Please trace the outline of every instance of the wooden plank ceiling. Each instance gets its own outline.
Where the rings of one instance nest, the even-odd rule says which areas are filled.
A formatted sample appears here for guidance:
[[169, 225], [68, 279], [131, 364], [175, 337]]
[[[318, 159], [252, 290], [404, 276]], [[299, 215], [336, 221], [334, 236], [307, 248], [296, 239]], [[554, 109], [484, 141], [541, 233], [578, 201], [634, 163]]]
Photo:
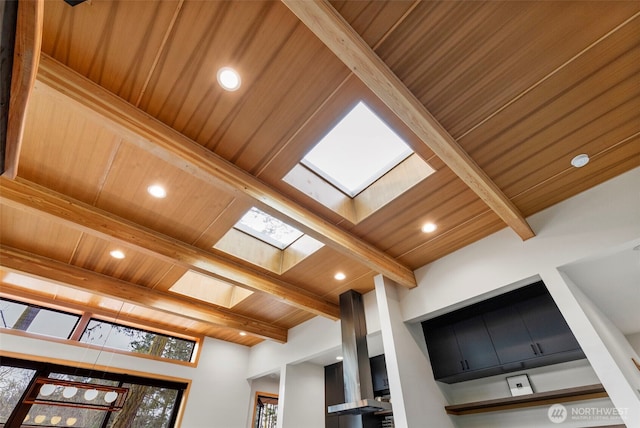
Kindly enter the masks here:
[[[6, 170], [0, 182], [2, 293], [112, 315], [125, 305], [127, 320], [185, 334], [205, 335], [251, 346], [266, 338], [286, 342], [286, 330], [316, 315], [338, 318], [338, 295], [351, 288], [364, 292], [373, 289], [373, 276], [382, 273], [405, 287], [415, 287], [413, 270], [508, 226], [519, 240], [535, 236], [524, 218], [640, 165], [640, 4], [636, 2], [524, 2], [368, 1], [313, 2], [281, 1], [88, 1], [73, 7], [61, 0], [43, 2], [21, 1], [19, 40], [31, 40], [16, 49], [13, 79], [21, 79], [11, 94], [22, 101], [9, 115]], [[356, 224], [283, 181], [284, 177], [337, 121], [362, 99], [437, 171]], [[252, 263], [213, 247], [251, 206], [261, 208], [324, 244], [287, 270]], [[189, 270], [253, 291], [250, 296], [230, 308], [174, 293], [171, 287]], [[223, 66], [236, 67], [243, 79], [239, 91], [224, 92], [216, 82], [216, 71]], [[165, 199], [151, 199], [145, 191], [152, 182], [165, 184], [168, 194]], [[9, 272], [21, 272], [50, 282], [10, 282]], [[571, 168], [570, 159], [582, 152], [592, 157], [588, 166]], [[430, 220], [439, 226], [433, 234], [420, 233], [421, 226]], [[126, 259], [114, 260], [108, 253], [116, 247], [125, 251]], [[263, 260], [274, 251], [254, 250]], [[347, 275], [342, 282], [333, 277], [339, 270]], [[27, 74], [36, 68], [35, 83]], [[45, 6], [40, 22], [37, 10]]]

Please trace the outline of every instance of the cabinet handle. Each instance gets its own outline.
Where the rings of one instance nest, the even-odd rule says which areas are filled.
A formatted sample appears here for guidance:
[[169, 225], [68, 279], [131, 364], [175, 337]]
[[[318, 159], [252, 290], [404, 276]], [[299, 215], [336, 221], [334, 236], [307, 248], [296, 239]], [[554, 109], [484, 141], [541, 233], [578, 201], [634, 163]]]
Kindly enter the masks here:
[[535, 355], [538, 355], [538, 353], [534, 345], [532, 344], [530, 345]]
[[467, 370], [468, 368], [469, 370], [469, 365], [468, 360], [465, 360]]
[[464, 363], [461, 359], [460, 361], [462, 370], [464, 371], [465, 370]]
[[536, 343], [537, 346], [540, 353], [541, 354], [543, 354], [544, 353], [539, 343]]

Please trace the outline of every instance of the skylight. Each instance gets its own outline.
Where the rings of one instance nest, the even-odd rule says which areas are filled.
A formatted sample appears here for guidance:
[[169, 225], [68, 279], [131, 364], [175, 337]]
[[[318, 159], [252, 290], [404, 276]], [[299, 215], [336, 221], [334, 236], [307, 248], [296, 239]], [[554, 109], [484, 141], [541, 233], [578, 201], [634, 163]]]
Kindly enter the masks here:
[[408, 145], [372, 111], [363, 102], [359, 102], [300, 162], [352, 198], [365, 189], [413, 153]]
[[248, 234], [281, 250], [286, 248], [302, 236], [304, 234], [295, 228], [256, 208], [252, 207], [233, 227]]

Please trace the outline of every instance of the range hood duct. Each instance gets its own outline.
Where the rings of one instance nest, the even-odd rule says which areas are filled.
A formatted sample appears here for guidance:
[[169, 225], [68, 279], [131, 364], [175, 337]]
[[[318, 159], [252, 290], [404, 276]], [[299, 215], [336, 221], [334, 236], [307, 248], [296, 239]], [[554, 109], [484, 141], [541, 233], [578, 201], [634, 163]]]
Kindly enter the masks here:
[[340, 308], [341, 326], [345, 403], [329, 406], [328, 413], [336, 415], [349, 414], [355, 415], [391, 410], [391, 403], [374, 400], [373, 386], [366, 335], [366, 323], [362, 295], [354, 290], [350, 290], [340, 295]]

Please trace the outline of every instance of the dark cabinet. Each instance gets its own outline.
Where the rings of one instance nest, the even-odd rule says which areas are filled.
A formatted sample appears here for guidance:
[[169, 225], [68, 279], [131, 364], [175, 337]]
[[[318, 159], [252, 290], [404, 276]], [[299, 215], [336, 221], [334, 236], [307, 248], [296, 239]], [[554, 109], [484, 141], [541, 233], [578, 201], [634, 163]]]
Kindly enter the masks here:
[[433, 370], [435, 379], [449, 383], [473, 379], [517, 370], [584, 358], [584, 354], [579, 345], [543, 283], [539, 282], [531, 286], [462, 309], [432, 320], [425, 321], [422, 325]]
[[427, 341], [429, 355], [436, 379], [444, 378], [459, 374], [491, 367], [498, 365], [498, 358], [492, 342], [489, 336], [482, 317], [476, 316], [450, 324], [436, 325], [423, 324], [423, 330]]
[[499, 363], [496, 352], [483, 320], [482, 316], [477, 316], [455, 323], [453, 327], [460, 351], [461, 360], [459, 365], [464, 371], [485, 369], [486, 368], [495, 366]]
[[542, 295], [531, 299], [518, 303], [517, 308], [531, 336], [534, 346], [540, 355], [549, 355], [569, 351], [581, 348], [578, 343], [550, 295]]
[[370, 358], [370, 363], [374, 396], [381, 396], [390, 395], [388, 378], [384, 353], [380, 355]]
[[538, 352], [526, 326], [515, 306], [508, 307], [488, 312], [484, 316], [485, 322], [489, 333], [493, 341], [500, 363], [505, 364], [523, 361], [538, 355]]
[[457, 340], [452, 325], [446, 325], [430, 327], [423, 323], [423, 331], [427, 342], [428, 352], [435, 378], [438, 379], [457, 374], [461, 371], [460, 360], [462, 358], [457, 344]]

